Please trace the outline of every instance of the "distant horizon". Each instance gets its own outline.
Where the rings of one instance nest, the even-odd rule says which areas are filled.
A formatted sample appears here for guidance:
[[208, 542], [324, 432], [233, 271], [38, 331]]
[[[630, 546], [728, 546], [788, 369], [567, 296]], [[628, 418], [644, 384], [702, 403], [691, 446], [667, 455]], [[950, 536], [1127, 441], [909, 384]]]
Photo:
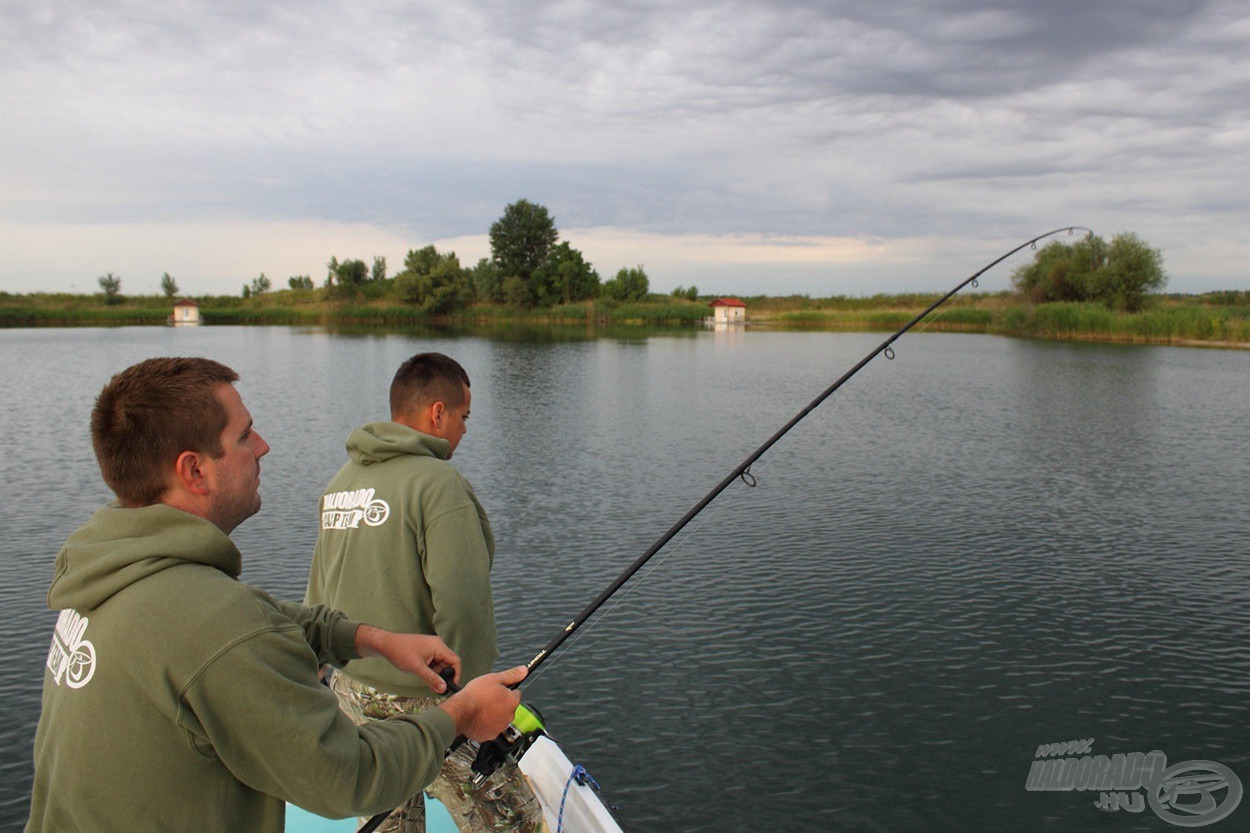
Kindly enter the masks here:
[[[817, 239], [804, 241], [744, 236], [675, 238], [651, 235], [635, 240], [607, 230], [561, 232], [559, 239], [580, 250], [604, 282], [621, 268], [644, 267], [654, 293], [664, 295], [679, 287], [697, 286], [702, 294], [845, 296], [852, 297], [942, 291], [1046, 228], [1016, 240], [998, 239], [962, 251], [955, 239], [900, 242]], [[167, 272], [185, 289], [196, 295], [232, 295], [263, 273], [276, 289], [286, 288], [289, 277], [307, 274], [318, 288], [323, 285], [330, 258], [363, 260], [370, 264], [375, 256], [386, 257], [388, 278], [400, 272], [408, 251], [433, 244], [442, 253], [454, 252], [466, 269], [491, 254], [488, 236], [480, 235], [408, 246], [400, 250], [366, 246], [340, 247], [321, 258], [293, 250], [293, 245], [276, 246], [277, 255], [256, 257], [263, 268], [232, 267], [229, 273], [205, 272], [207, 265], [181, 272], [160, 264], [192, 261], [202, 252], [145, 254], [112, 259], [123, 262], [89, 277], [90, 270], [50, 281], [47, 288], [17, 289], [12, 269], [5, 270], [0, 289], [13, 292], [95, 294], [97, 279], [110, 271], [123, 280], [123, 296], [134, 283], [149, 285], [159, 294], [162, 275]], [[1171, 274], [1166, 250], [1163, 267], [1170, 277], [1165, 291], [1183, 294], [1250, 290], [1250, 272], [1237, 278], [1202, 274], [1182, 276]], [[982, 286], [1010, 291], [1010, 273], [1032, 259], [1033, 252], [1026, 249], [983, 275]], [[76, 255], [81, 261], [93, 256], [87, 250]], [[599, 261], [617, 264], [608, 270], [598, 266]], [[1123, 230], [1098, 235], [1109, 239]], [[139, 289], [131, 288], [131, 294], [148, 294]], [[1068, 241], [1073, 238], [1056, 235], [1055, 240]], [[236, 251], [231, 259], [241, 260], [243, 255]], [[634, 242], [638, 256], [629, 255]]]
[[[948, 286], [930, 289], [882, 290], [865, 293], [844, 293], [818, 294], [807, 292], [789, 292], [777, 293], [705, 291], [696, 285], [699, 298], [778, 298], [800, 297], [815, 300], [826, 298], [869, 298], [879, 296], [929, 295], [938, 296], [948, 292], [959, 280], [955, 280]], [[180, 291], [172, 296], [165, 296], [164, 292], [128, 292], [123, 281], [120, 294], [122, 298], [166, 299], [173, 303], [184, 300], [231, 298], [243, 300], [242, 289], [234, 293], [195, 293]], [[86, 298], [105, 294], [98, 286], [94, 291], [61, 290], [53, 291], [17, 291], [0, 289], [0, 296], [52, 296], [65, 295]], [[1147, 295], [1166, 296], [1197, 296], [1228, 292], [1250, 292], [1250, 288], [1221, 288], [1187, 291], [1165, 288]], [[959, 295], [978, 295], [1013, 294], [1018, 292], [1010, 286], [990, 289], [983, 287], [968, 287], [960, 291]], [[274, 284], [266, 294], [272, 294], [282, 291], [315, 291], [324, 289], [324, 285], [318, 284], [311, 290], [293, 290], [290, 286]], [[651, 289], [650, 294], [661, 298], [670, 297], [675, 287], [666, 291]], [[372, 300], [403, 303], [394, 298], [380, 298]]]
[[[583, 232], [560, 233], [560, 240], [582, 251], [603, 282], [613, 277], [619, 269], [643, 266], [654, 294], [667, 295], [677, 288], [697, 287], [702, 295], [853, 297], [941, 292], [1021, 244], [1025, 240], [1004, 240], [982, 245], [979, 253], [960, 251], [953, 241], [914, 241], [908, 244], [825, 239], [806, 241], [756, 238], [745, 236], [671, 239], [663, 236], [649, 236], [636, 241], [602, 229]], [[274, 290], [286, 289], [289, 277], [307, 275], [318, 289], [323, 286], [330, 258], [363, 260], [371, 265], [373, 257], [386, 257], [388, 279], [399, 273], [407, 253], [432, 244], [441, 253], [455, 253], [464, 269], [492, 256], [487, 234], [409, 246], [398, 254], [341, 250], [321, 259], [280, 249], [284, 258], [296, 258], [306, 269], [281, 273], [259, 268], [246, 277], [186, 277], [173, 270], [144, 267], [145, 280], [156, 292], [128, 289], [130, 280], [122, 269], [106, 269], [90, 279], [75, 277], [65, 289], [3, 290], [23, 294], [98, 294], [97, 280], [109, 272], [122, 279], [122, 295], [158, 296], [163, 275], [169, 273], [186, 295], [224, 297], [242, 294], [242, 288], [264, 273]], [[1210, 292], [1250, 290], [1250, 275], [1218, 285], [1212, 276], [1194, 276], [1182, 279], [1170, 274], [1164, 293], [1195, 295]], [[983, 291], [1011, 291], [1011, 272], [1030, 262], [1036, 252], [1026, 248], [984, 274], [980, 280]], [[663, 252], [669, 259], [655, 267], [644, 258], [629, 258], [629, 245], [635, 242], [653, 254]], [[595, 266], [595, 255], [622, 264], [608, 272]], [[1039, 243], [1074, 241], [1080, 232], [1069, 234], [1061, 233]], [[186, 291], [189, 281], [211, 283], [216, 289]], [[155, 262], [152, 256], [136, 256], [135, 263]], [[76, 284], [89, 280], [93, 286], [83, 290]], [[772, 263], [765, 259], [774, 254], [785, 257]], [[736, 255], [741, 259], [729, 260], [718, 252]], [[1168, 272], [1167, 255], [1164, 251], [1164, 271]], [[1116, 236], [1097, 232], [1104, 240]]]

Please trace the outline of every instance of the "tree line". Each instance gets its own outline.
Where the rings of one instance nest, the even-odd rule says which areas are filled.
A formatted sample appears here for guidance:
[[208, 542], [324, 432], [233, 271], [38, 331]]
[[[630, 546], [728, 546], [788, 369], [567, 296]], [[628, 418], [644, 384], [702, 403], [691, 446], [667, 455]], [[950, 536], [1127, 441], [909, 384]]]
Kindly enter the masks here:
[[[621, 269], [614, 278], [604, 282], [582, 252], [559, 239], [559, 232], [547, 208], [524, 199], [508, 205], [489, 231], [491, 255], [466, 268], [454, 252], [439, 252], [434, 245], [408, 251], [401, 271], [387, 280], [385, 258], [375, 258], [371, 269], [363, 261], [330, 259], [325, 286], [329, 296], [339, 298], [389, 296], [433, 314], [444, 314], [478, 303], [504, 304], [520, 308], [546, 307], [604, 298], [620, 301], [640, 301], [649, 295], [649, 280], [642, 266]], [[292, 279], [291, 288], [309, 288], [307, 275]]]
[[[444, 314], [478, 303], [504, 304], [520, 308], [546, 307], [598, 299], [622, 302], [644, 300], [650, 293], [649, 279], [643, 266], [621, 268], [613, 278], [604, 281], [583, 254], [561, 238], [547, 207], [523, 199], [508, 205], [489, 231], [491, 255], [470, 267], [463, 266], [454, 251], [441, 252], [433, 245], [407, 251], [402, 270], [388, 278], [386, 257], [374, 257], [371, 264], [361, 259], [331, 257], [322, 287], [328, 300], [357, 300], [392, 299], [418, 307], [430, 314]], [[121, 278], [110, 272], [98, 279], [107, 304], [121, 303]], [[244, 299], [262, 296], [273, 289], [272, 281], [263, 273], [241, 288]], [[311, 275], [295, 275], [288, 278], [288, 289], [310, 291], [317, 287]], [[166, 272], [160, 282], [163, 294], [171, 299], [179, 293], [177, 281]], [[698, 290], [694, 287], [675, 289], [673, 296], [697, 300]]]
[[[362, 260], [330, 258], [323, 286], [329, 300], [397, 300], [432, 314], [447, 314], [476, 303], [502, 304], [519, 308], [547, 307], [599, 299], [621, 302], [645, 300], [649, 294], [649, 279], [642, 265], [620, 269], [614, 277], [604, 282], [581, 252], [562, 240], [547, 207], [522, 199], [507, 206], [489, 230], [491, 257], [463, 267], [454, 251], [440, 252], [432, 245], [407, 251], [402, 270], [388, 279], [386, 258], [374, 257], [371, 264]], [[1140, 311], [1167, 282], [1161, 253], [1130, 232], [1105, 241], [1093, 233], [1074, 243], [1053, 241], [1037, 252], [1032, 262], [1013, 271], [1011, 282], [1022, 298], [1030, 303], [1089, 302], [1126, 312]], [[121, 302], [121, 279], [110, 272], [98, 279], [108, 304]], [[263, 273], [242, 289], [243, 298], [258, 297], [272, 290], [272, 283]], [[299, 275], [287, 279], [291, 290], [315, 290], [312, 276]], [[166, 272], [161, 281], [162, 292], [170, 299], [180, 292], [176, 281]], [[697, 301], [698, 287], [678, 287], [671, 295]]]

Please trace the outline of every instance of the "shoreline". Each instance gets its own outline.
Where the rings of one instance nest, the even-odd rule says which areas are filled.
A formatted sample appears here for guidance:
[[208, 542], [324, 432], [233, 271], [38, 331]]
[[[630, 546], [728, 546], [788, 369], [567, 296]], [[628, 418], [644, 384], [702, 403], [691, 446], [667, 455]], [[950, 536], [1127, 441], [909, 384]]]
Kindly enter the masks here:
[[[592, 338], [701, 329], [708, 322], [708, 303], [660, 296], [636, 303], [588, 302], [535, 309], [479, 304], [453, 315], [431, 316], [412, 306], [375, 301], [333, 302], [318, 299], [312, 291], [282, 291], [257, 298], [205, 297], [196, 301], [203, 326], [297, 326], [375, 330], [421, 330], [506, 337], [512, 335]], [[1201, 296], [1154, 296], [1140, 312], [1117, 312], [1093, 303], [1030, 304], [1007, 292], [961, 295], [916, 325], [913, 332], [953, 332], [1056, 341], [1234, 349], [1250, 349], [1250, 293], [1211, 293]], [[909, 294], [866, 298], [746, 297], [746, 329], [803, 332], [896, 332], [938, 297]], [[0, 329], [19, 329], [139, 326], [168, 326], [172, 302], [166, 298], [142, 296], [107, 305], [99, 296], [0, 296]]]
[[[149, 322], [128, 320], [86, 322], [54, 319], [35, 323], [13, 324], [0, 322], [0, 330], [105, 329], [124, 327], [158, 327], [181, 330], [230, 326], [257, 327], [316, 327], [337, 330], [396, 332], [419, 330], [488, 337], [517, 333], [535, 333], [546, 331], [555, 337], [567, 337], [574, 329], [589, 338], [655, 334], [712, 329], [711, 325], [680, 323], [661, 324], [642, 322], [582, 322], [562, 320], [491, 320], [468, 322], [454, 319], [371, 322], [358, 320], [336, 321], [267, 321], [208, 323], [192, 326], [155, 325]], [[1250, 340], [1207, 339], [1175, 336], [1158, 336], [1105, 332], [1070, 332], [1062, 333], [1016, 332], [965, 326], [933, 326], [925, 328], [918, 324], [909, 334], [939, 334], [988, 335], [1039, 341], [1242, 350], [1250, 350]], [[735, 328], [762, 332], [891, 333], [899, 329], [856, 325], [789, 325], [764, 318], [744, 322]]]

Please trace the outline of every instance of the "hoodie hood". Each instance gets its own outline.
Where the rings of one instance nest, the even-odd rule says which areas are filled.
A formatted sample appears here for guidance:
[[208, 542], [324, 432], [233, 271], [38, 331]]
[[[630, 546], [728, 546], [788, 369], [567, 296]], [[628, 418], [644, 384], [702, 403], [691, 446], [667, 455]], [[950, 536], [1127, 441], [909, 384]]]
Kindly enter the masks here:
[[242, 567], [241, 554], [229, 537], [211, 522], [181, 510], [161, 504], [136, 509], [124, 508], [114, 501], [99, 510], [67, 540], [57, 557], [55, 574], [48, 593], [48, 605], [54, 609], [72, 608], [84, 612], [92, 610], [123, 589], [153, 574], [182, 564], [195, 563], [213, 567], [237, 579]]
[[446, 440], [429, 435], [395, 422], [376, 422], [367, 424], [354, 430], [347, 439], [346, 446], [349, 457], [358, 464], [364, 466], [385, 462], [395, 457], [416, 455], [433, 457], [445, 461], [451, 444]]

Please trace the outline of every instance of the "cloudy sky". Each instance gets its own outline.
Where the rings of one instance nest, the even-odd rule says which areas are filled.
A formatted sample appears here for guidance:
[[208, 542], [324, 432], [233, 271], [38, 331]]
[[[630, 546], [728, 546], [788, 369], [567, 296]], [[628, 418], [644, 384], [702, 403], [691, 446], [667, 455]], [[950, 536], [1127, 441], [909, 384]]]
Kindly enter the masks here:
[[[328, 259], [387, 257], [392, 274], [409, 249], [434, 244], [469, 265], [489, 255], [488, 229], [508, 204], [522, 198], [547, 206], [562, 235], [606, 277], [642, 263], [656, 292], [694, 284], [706, 293], [831, 295], [944, 289], [1041, 231], [1077, 223], [1109, 237], [1132, 231], [1163, 252], [1173, 292], [1250, 288], [1250, 6], [1243, 0], [745, 0], [458, 0], [438, 3], [413, 0], [14, 0], [0, 4], [0, 290], [95, 292], [105, 271], [121, 276], [123, 293], [156, 294], [165, 271], [189, 294], [236, 293], [262, 271], [279, 288], [297, 273], [322, 281]], [[1016, 260], [999, 267], [981, 287], [1005, 288]]]

